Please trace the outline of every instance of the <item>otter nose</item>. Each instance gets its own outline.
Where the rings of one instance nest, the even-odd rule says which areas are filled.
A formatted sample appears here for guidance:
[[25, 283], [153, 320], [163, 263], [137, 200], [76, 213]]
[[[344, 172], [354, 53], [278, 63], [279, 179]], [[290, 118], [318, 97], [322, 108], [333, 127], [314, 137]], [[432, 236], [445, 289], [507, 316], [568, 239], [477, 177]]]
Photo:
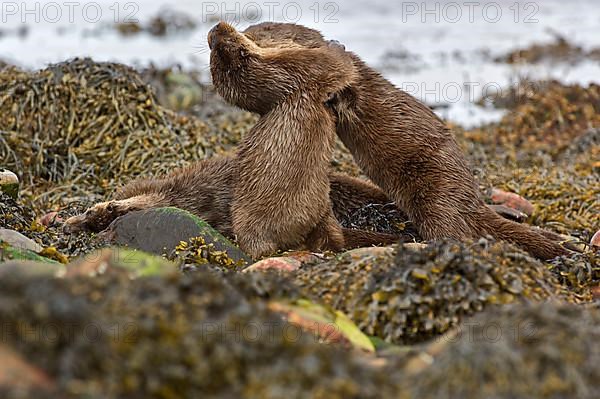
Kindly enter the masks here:
[[208, 32], [207, 39], [210, 51], [211, 50], [215, 49], [214, 48], [218, 43], [220, 35], [220, 33], [226, 32], [229, 26], [226, 22], [221, 21], [217, 24]]

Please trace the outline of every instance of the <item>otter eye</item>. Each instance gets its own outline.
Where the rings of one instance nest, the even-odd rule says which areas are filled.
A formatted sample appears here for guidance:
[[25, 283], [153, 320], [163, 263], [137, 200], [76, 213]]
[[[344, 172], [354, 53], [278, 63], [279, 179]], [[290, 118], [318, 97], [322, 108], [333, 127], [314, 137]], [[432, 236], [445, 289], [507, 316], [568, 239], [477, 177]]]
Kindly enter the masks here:
[[113, 203], [109, 203], [106, 208], [107, 212], [112, 213], [114, 213], [116, 209], [115, 205]]
[[249, 52], [245, 49], [241, 48], [243, 49], [240, 49], [240, 56], [243, 57], [247, 57], [249, 54]]

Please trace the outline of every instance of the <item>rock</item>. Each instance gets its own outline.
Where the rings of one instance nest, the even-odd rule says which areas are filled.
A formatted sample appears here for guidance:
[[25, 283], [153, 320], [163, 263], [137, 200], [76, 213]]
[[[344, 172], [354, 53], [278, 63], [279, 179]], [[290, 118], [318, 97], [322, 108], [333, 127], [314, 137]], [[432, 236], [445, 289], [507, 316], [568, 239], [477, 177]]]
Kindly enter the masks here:
[[20, 233], [16, 231], [8, 229], [0, 229], [0, 242], [4, 242], [15, 248], [31, 251], [37, 253], [41, 252], [44, 249], [34, 241]]
[[250, 258], [226, 238], [204, 221], [191, 213], [180, 209], [167, 207], [134, 212], [129, 213], [115, 220], [105, 232], [101, 233], [100, 238], [118, 246], [124, 246], [158, 255], [169, 254], [182, 242], [195, 237], [202, 237], [207, 244], [213, 244], [216, 250], [226, 252], [228, 256], [236, 262], [245, 262], [250, 263]]
[[596, 247], [600, 247], [600, 230], [593, 235], [593, 236], [590, 242], [590, 245]]
[[591, 288], [591, 291], [592, 299], [596, 301], [600, 300], [600, 285], [598, 285], [596, 286]]
[[19, 188], [19, 180], [16, 174], [6, 169], [0, 168], [0, 190], [8, 195], [15, 200], [18, 196]]
[[293, 251], [286, 254], [285, 256], [268, 258], [255, 263], [242, 271], [245, 272], [250, 272], [272, 270], [276, 270], [284, 272], [288, 272], [297, 270], [303, 265], [321, 263], [325, 261], [323, 257], [308, 251]]
[[289, 303], [274, 301], [268, 304], [269, 309], [285, 316], [288, 322], [299, 327], [303, 330], [313, 333], [326, 343], [333, 343], [370, 352], [375, 352], [375, 347], [369, 338], [361, 332], [355, 324], [343, 313], [309, 301], [301, 299], [293, 303]]
[[390, 247], [368, 247], [366, 248], [359, 248], [348, 251], [340, 255], [340, 259], [341, 258], [349, 257], [356, 260], [368, 258], [374, 258], [384, 256], [389, 256], [394, 252], [394, 248]]
[[516, 209], [503, 205], [488, 205], [489, 207], [501, 216], [507, 219], [515, 221], [519, 223], [523, 222], [527, 219], [528, 215]]
[[58, 212], [54, 211], [46, 214], [40, 218], [39, 223], [44, 226], [48, 227], [62, 225], [63, 221]]
[[163, 258], [148, 254], [140, 251], [136, 251], [129, 249], [115, 247], [102, 249], [83, 256], [67, 266], [65, 277], [86, 276], [92, 277], [107, 273], [126, 274], [131, 278], [147, 276], [153, 276], [170, 274], [176, 272], [177, 268], [175, 264]]
[[515, 209], [522, 212], [528, 216], [532, 215], [534, 211], [534, 206], [527, 200], [518, 194], [512, 193], [495, 188], [491, 189], [490, 197], [491, 201], [495, 204], [503, 205], [509, 208]]
[[54, 389], [55, 385], [51, 378], [45, 372], [29, 363], [18, 353], [3, 344], [0, 344], [0, 358], [3, 360], [0, 363], [0, 387], [19, 390], [34, 389], [50, 390]]
[[19, 260], [39, 262], [44, 263], [48, 263], [57, 265], [61, 265], [61, 263], [40, 255], [34, 252], [30, 251], [26, 249], [15, 248], [5, 243], [0, 245], [0, 263], [7, 262], [13, 260]]
[[278, 257], [274, 258], [267, 258], [255, 263], [244, 270], [244, 272], [254, 272], [261, 271], [274, 270], [284, 272], [290, 272], [299, 269], [302, 265], [301, 261], [290, 257]]
[[64, 266], [55, 264], [48, 262], [37, 262], [29, 260], [14, 260], [0, 264], [0, 281], [6, 276], [11, 276], [17, 273], [28, 277], [33, 276], [60, 276], [64, 271]]

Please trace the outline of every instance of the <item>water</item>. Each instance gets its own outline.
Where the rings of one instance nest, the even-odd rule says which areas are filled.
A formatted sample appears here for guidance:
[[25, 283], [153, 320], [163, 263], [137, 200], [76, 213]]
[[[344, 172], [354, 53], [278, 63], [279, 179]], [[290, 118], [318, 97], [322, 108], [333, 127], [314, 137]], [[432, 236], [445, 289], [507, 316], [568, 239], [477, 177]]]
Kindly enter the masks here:
[[[108, 60], [143, 66], [151, 62], [160, 65], [178, 63], [187, 68], [207, 70], [208, 50], [204, 40], [215, 19], [224, 18], [233, 21], [241, 28], [262, 20], [296, 22], [319, 29], [329, 38], [337, 39], [383, 73], [391, 81], [430, 104], [446, 104], [438, 112], [447, 119], [469, 126], [498, 119], [503, 113], [474, 106], [473, 101], [489, 88], [505, 87], [521, 75], [537, 79], [554, 78], [567, 82], [589, 83], [600, 80], [600, 62], [587, 61], [574, 65], [564, 64], [517, 67], [493, 62], [493, 57], [535, 42], [547, 42], [553, 39], [552, 32], [557, 32], [585, 49], [600, 47], [600, 2], [596, 0], [547, 0], [535, 2], [506, 0], [476, 2], [444, 1], [393, 2], [382, 0], [279, 2], [202, 2], [190, 0], [176, 1], [153, 0], [141, 2], [98, 0], [94, 2], [73, 3], [58, 1], [0, 2], [1, 31], [5, 33], [0, 39], [0, 57], [25, 67], [35, 68], [77, 56], [90, 56], [99, 61]], [[186, 13], [200, 23], [194, 32], [158, 38], [145, 34], [124, 38], [111, 28], [115, 20], [122, 20], [130, 15], [144, 23], [165, 7]], [[21, 37], [15, 32], [25, 25], [29, 32]]]

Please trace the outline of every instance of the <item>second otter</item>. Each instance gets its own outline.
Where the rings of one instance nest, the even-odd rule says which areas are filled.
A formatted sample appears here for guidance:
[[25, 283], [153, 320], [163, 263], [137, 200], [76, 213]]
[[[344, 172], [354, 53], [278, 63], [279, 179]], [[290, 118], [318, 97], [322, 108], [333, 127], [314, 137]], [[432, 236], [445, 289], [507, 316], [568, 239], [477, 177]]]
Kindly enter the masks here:
[[[335, 94], [334, 100], [330, 101], [337, 114], [337, 133], [367, 176], [384, 190], [409, 217], [415, 224], [421, 236], [426, 239], [451, 238], [460, 240], [488, 235], [515, 243], [538, 258], [547, 259], [565, 254], [566, 250], [558, 243], [559, 236], [549, 232], [537, 231], [527, 226], [505, 220], [484, 204], [465, 158], [454, 137], [443, 121], [428, 107], [407, 93], [397, 88], [355, 55], [351, 54], [358, 76], [349, 86]], [[251, 27], [244, 31], [247, 38], [266, 48], [287, 48], [291, 46], [303, 46], [307, 48], [325, 48], [329, 44], [318, 31], [298, 25], [279, 23], [263, 23]]]

